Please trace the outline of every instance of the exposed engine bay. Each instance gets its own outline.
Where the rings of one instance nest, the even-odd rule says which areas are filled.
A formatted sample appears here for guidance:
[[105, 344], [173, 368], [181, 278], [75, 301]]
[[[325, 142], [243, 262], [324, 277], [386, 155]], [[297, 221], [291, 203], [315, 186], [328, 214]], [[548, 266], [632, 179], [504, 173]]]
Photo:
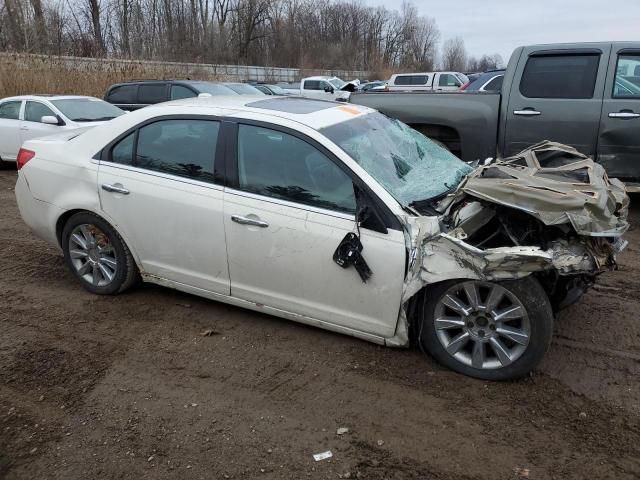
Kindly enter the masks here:
[[[609, 179], [603, 167], [571, 147], [550, 142], [542, 142], [514, 156], [479, 167], [462, 181], [454, 191], [435, 201], [412, 207], [422, 216], [408, 216], [403, 219], [407, 229], [405, 234], [409, 257], [403, 300], [406, 308], [410, 299], [427, 285], [441, 281], [462, 278], [494, 281], [520, 278], [530, 275], [536, 276], [548, 295], [553, 309], [557, 311], [577, 301], [603, 271], [616, 268], [616, 254], [625, 248], [627, 242], [621, 237], [628, 228], [627, 217], [629, 202], [624, 185], [616, 179]], [[399, 325], [397, 341], [405, 341]], [[406, 311], [400, 315], [406, 320]]]

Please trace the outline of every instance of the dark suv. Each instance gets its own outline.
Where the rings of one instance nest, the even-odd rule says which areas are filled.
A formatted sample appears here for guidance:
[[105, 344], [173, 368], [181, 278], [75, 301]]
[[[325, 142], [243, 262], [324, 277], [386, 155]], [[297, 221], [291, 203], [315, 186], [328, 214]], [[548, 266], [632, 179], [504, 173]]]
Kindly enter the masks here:
[[125, 110], [135, 110], [150, 105], [172, 100], [194, 97], [204, 93], [216, 96], [221, 95], [238, 95], [233, 90], [219, 83], [203, 81], [179, 80], [143, 80], [115, 84], [108, 88], [104, 100]]

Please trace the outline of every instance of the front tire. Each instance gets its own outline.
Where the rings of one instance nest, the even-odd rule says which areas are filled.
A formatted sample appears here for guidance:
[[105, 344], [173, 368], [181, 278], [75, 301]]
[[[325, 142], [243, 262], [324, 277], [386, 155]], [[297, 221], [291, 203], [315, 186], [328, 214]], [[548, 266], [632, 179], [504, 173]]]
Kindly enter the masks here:
[[422, 346], [440, 363], [460, 373], [485, 380], [509, 380], [523, 377], [533, 370], [542, 359], [550, 343], [553, 330], [553, 313], [548, 296], [536, 279], [529, 276], [522, 279], [498, 282], [490, 282], [475, 280], [458, 280], [441, 283], [427, 289], [424, 294], [419, 337]]
[[65, 261], [68, 267], [80, 281], [85, 289], [96, 294], [109, 295], [121, 293], [133, 285], [140, 277], [132, 255], [125, 243], [115, 229], [103, 219], [96, 215], [88, 212], [82, 212], [74, 215], [65, 224], [62, 234], [62, 245]]

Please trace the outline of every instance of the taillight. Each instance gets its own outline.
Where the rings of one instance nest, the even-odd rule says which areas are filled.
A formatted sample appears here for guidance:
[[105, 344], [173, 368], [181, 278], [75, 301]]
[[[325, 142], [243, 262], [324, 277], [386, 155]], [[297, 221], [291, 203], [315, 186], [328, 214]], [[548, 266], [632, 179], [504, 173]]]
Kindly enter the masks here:
[[16, 161], [17, 169], [18, 170], [20, 170], [27, 162], [33, 158], [36, 154], [35, 152], [27, 149], [21, 148], [18, 153]]
[[461, 86], [459, 90], [466, 90], [467, 88], [471, 83], [471, 81], [468, 82]]

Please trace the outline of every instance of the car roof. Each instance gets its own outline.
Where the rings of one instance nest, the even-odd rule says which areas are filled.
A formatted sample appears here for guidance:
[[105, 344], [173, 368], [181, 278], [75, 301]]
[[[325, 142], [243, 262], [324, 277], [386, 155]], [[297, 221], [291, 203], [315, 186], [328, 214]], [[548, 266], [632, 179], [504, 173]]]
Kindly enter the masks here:
[[253, 113], [287, 119], [307, 126], [316, 130], [348, 120], [361, 115], [374, 112], [374, 110], [363, 106], [338, 102], [294, 96], [244, 96], [236, 95], [234, 96], [197, 97], [172, 101], [161, 104], [157, 104], [143, 109], [150, 113], [155, 111], [154, 116], [169, 114], [187, 114], [189, 108], [210, 109], [212, 115], [221, 115], [240, 118], [251, 117]]
[[55, 100], [82, 99], [89, 99], [100, 100], [99, 98], [91, 96], [73, 95], [67, 95], [45, 94], [29, 94], [27, 95], [22, 95], [3, 98], [2, 97], [1, 101], [6, 101], [11, 100], [15, 101], [20, 100], [46, 100], [50, 101]]

